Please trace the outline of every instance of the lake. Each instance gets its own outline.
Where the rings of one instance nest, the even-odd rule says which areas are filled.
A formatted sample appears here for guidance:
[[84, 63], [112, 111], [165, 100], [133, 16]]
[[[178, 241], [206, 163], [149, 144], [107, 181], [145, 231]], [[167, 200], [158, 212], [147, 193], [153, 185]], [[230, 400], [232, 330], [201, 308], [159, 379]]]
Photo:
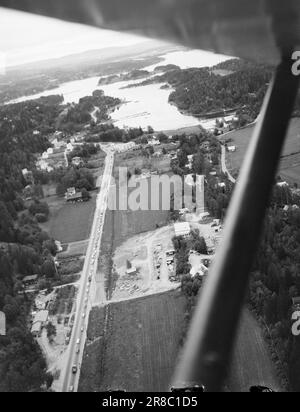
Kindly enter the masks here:
[[[68, 82], [55, 89], [50, 90], [31, 96], [22, 97], [10, 103], [15, 103], [23, 101], [32, 100], [40, 97], [58, 94], [63, 95], [66, 103], [77, 103], [81, 98], [92, 94], [95, 89], [102, 89], [106, 95], [119, 98], [126, 102], [111, 115], [115, 125], [121, 128], [126, 127], [141, 127], [144, 129], [151, 125], [156, 131], [171, 130], [193, 126], [201, 124], [206, 128], [211, 128], [214, 124], [214, 120], [206, 121], [203, 122], [192, 116], [181, 114], [175, 106], [169, 104], [168, 100], [171, 90], [169, 89], [161, 89], [162, 84], [156, 84], [126, 89], [121, 89], [125, 86], [141, 82], [142, 80], [126, 82], [121, 82], [110, 85], [102, 86], [98, 86], [99, 76], [82, 80]], [[217, 55], [212, 53], [194, 50], [190, 50], [170, 53], [164, 56], [164, 62], [145, 68], [151, 72], [156, 66], [166, 64], [175, 64], [184, 69], [190, 67], [211, 67], [232, 57]]]

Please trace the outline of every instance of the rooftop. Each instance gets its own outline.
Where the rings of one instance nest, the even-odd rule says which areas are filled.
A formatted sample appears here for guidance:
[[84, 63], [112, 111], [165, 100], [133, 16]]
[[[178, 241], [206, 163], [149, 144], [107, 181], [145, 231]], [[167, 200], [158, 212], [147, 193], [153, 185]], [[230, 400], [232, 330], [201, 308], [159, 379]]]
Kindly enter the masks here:
[[50, 313], [46, 310], [41, 310], [43, 311], [40, 311], [36, 314], [34, 319], [33, 324], [40, 322], [43, 323], [47, 322], [49, 314]]

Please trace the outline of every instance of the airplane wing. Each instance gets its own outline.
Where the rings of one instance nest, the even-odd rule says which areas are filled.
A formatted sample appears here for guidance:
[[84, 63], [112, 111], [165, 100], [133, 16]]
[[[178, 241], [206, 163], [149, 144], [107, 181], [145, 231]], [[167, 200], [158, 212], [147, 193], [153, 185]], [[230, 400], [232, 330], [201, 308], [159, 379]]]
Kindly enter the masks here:
[[271, 63], [278, 63], [282, 52], [289, 52], [291, 48], [300, 45], [300, 0], [152, 0], [4, 0], [0, 0], [0, 6], [10, 8], [104, 28], [128, 31], [156, 38], [168, 40], [194, 48]]

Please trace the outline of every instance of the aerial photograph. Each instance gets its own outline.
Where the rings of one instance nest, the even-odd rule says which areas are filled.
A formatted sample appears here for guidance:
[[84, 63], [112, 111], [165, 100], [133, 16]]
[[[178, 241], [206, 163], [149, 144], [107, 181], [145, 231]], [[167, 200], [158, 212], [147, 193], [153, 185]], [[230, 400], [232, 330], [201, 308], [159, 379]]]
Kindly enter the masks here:
[[204, 393], [290, 393], [300, 391], [300, 0], [68, 0], [0, 0], [0, 392], [97, 393], [97, 406], [133, 410], [140, 407], [199, 407]]

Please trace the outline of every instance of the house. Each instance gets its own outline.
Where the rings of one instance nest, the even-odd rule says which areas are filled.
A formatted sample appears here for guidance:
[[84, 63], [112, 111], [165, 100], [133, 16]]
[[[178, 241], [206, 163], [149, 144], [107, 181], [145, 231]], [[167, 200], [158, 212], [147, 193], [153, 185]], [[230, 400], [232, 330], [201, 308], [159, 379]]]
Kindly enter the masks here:
[[38, 279], [38, 275], [34, 275], [32, 276], [28, 276], [24, 278], [23, 279], [23, 283], [25, 287], [31, 286], [36, 284]]
[[64, 133], [61, 131], [56, 131], [54, 135], [58, 140], [65, 138], [64, 137]]
[[76, 192], [76, 190], [73, 186], [72, 188], [68, 188], [66, 193], [65, 194], [65, 198], [67, 202], [81, 202], [83, 201], [82, 192]]
[[50, 313], [46, 310], [41, 310], [43, 311], [39, 311], [35, 316], [32, 325], [31, 332], [35, 338], [42, 336], [41, 335], [41, 333], [43, 328], [46, 324], [48, 320], [49, 314]]
[[221, 222], [221, 220], [219, 219], [214, 219], [213, 222], [212, 227], [216, 227], [220, 226]]
[[182, 216], [186, 215], [185, 214], [190, 212], [191, 211], [187, 208], [183, 208], [185, 209], [180, 209], [179, 211], [179, 215]]
[[226, 184], [223, 182], [219, 183], [218, 182], [218, 187], [221, 188], [226, 188]]
[[300, 309], [300, 297], [294, 297], [296, 298], [292, 298], [293, 307], [298, 308]]
[[148, 145], [154, 146], [158, 146], [160, 145], [160, 141], [155, 139], [154, 137], [153, 139], [152, 139], [148, 141]]
[[287, 182], [283, 181], [284, 182], [279, 182], [278, 181], [277, 186], [281, 188], [289, 187], [289, 184]]
[[33, 172], [28, 170], [29, 169], [23, 169], [22, 172], [22, 174], [26, 182], [26, 183], [30, 184], [34, 184], [34, 179]]
[[83, 163], [82, 159], [80, 158], [82, 157], [74, 157], [72, 160], [72, 165], [76, 166], [77, 167], [81, 166]]
[[130, 268], [126, 270], [126, 274], [129, 276], [136, 276], [137, 274], [137, 268], [135, 267], [131, 267], [133, 268]]
[[0, 336], [6, 336], [6, 317], [5, 313], [1, 312], [0, 313]]
[[23, 196], [27, 201], [31, 200], [34, 194], [34, 190], [32, 186], [33, 185], [28, 185], [24, 188], [23, 192]]
[[210, 213], [206, 212], [202, 212], [204, 213], [200, 213], [199, 217], [201, 221], [204, 221], [210, 217]]
[[55, 243], [58, 254], [59, 253], [63, 251], [63, 248], [61, 242], [57, 240], [55, 240]]
[[236, 152], [237, 149], [236, 146], [228, 146], [228, 152], [233, 152], [231, 153]]
[[175, 254], [175, 250], [173, 249], [166, 251], [166, 256], [169, 257], [173, 257]]
[[37, 169], [44, 171], [47, 171], [49, 173], [53, 171], [54, 169], [53, 167], [49, 165], [49, 164], [45, 159], [41, 158], [41, 159], [37, 161], [36, 165]]
[[68, 152], [72, 152], [74, 149], [74, 147], [72, 143], [67, 143], [66, 147], [66, 151]]
[[174, 226], [175, 233], [176, 237], [187, 237], [190, 235], [191, 231], [191, 230], [190, 226], [188, 222], [184, 222], [182, 223], [175, 223]]
[[49, 156], [47, 152], [44, 152], [42, 155], [42, 159], [44, 159], [44, 160], [49, 158]]
[[203, 142], [200, 146], [200, 149], [203, 150], [209, 150], [210, 146], [210, 142], [208, 141]]

